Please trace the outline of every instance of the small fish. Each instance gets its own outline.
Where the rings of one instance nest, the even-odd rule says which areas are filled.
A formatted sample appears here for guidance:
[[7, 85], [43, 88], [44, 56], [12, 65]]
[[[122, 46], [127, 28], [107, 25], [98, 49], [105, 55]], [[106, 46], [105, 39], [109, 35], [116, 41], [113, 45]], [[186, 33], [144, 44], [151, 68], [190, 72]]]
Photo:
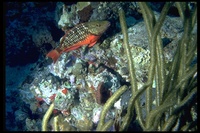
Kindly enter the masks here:
[[108, 21], [95, 21], [91, 22], [88, 22], [79, 24], [71, 29], [72, 30], [67, 31], [63, 37], [61, 38], [60, 45], [55, 49], [51, 51], [46, 56], [52, 58], [53, 62], [55, 63], [59, 57], [63, 52], [66, 52], [77, 49], [82, 46], [85, 45], [89, 45], [87, 46], [92, 47], [98, 40], [101, 36], [107, 29], [110, 25], [110, 22]]

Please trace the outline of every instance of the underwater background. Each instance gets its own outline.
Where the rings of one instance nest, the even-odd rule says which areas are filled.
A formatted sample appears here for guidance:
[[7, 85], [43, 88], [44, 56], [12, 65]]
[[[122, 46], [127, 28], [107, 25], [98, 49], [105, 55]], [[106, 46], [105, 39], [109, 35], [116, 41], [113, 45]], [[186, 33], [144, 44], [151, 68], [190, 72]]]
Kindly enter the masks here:
[[[142, 2], [4, 2], [5, 52], [5, 125], [4, 130], [9, 131], [94, 131], [98, 130], [117, 131], [125, 130], [134, 131], [159, 131], [163, 130], [182, 131], [197, 131], [197, 67], [197, 25], [196, 18], [197, 2], [191, 2], [170, 3], [162, 2], [150, 2], [146, 3]], [[84, 45], [78, 48], [67, 52], [63, 52], [55, 63], [46, 56], [50, 51], [66, 43], [66, 39], [75, 36], [79, 39], [83, 36], [91, 37], [93, 35], [92, 26], [85, 23], [89, 22], [98, 21], [100, 26], [104, 20], [109, 22], [105, 30], [100, 36], [95, 45], [91, 47]], [[71, 33], [74, 27], [83, 23], [83, 29], [76, 30], [80, 33]], [[160, 16], [165, 16], [163, 22]], [[159, 24], [155, 22], [160, 22], [161, 26], [157, 28]], [[86, 35], [84, 27], [88, 30]], [[93, 30], [99, 30], [95, 26]], [[128, 47], [125, 46], [126, 42], [128, 42]], [[133, 84], [137, 88], [134, 90]]]

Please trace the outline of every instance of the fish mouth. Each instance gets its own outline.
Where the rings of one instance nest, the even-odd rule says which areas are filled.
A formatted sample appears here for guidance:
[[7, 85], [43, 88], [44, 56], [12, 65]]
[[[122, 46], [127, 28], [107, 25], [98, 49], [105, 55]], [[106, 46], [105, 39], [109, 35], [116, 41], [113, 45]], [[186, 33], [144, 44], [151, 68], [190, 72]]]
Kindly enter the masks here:
[[103, 34], [108, 28], [111, 24], [109, 21], [103, 21], [103, 25], [101, 30], [100, 28], [101, 31], [97, 33], [99, 34]]
[[104, 32], [108, 29], [111, 24], [109, 21], [104, 21], [106, 22], [104, 26], [105, 26], [104, 29], [104, 31], [102, 32]]

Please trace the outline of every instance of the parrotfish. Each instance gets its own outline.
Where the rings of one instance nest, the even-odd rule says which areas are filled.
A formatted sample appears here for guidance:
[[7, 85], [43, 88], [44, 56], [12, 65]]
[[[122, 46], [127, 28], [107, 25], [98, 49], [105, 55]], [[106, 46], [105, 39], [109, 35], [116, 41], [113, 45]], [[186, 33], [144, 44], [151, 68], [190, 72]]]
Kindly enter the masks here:
[[47, 56], [48, 57], [52, 58], [53, 62], [55, 63], [59, 57], [63, 52], [68, 52], [72, 50], [78, 49], [80, 47], [84, 45], [88, 45], [88, 47], [91, 47], [96, 44], [96, 43], [101, 36], [107, 29], [110, 25], [110, 22], [108, 21], [91, 21], [93, 22], [88, 22], [79, 24], [71, 29], [72, 30], [67, 31], [64, 36], [60, 39], [60, 45], [56, 48], [48, 53]]

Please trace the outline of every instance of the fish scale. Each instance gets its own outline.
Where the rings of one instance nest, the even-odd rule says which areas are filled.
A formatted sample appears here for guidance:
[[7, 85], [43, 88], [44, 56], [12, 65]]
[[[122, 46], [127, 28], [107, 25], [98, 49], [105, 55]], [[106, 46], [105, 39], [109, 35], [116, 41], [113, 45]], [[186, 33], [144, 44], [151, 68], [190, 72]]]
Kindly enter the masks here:
[[65, 34], [67, 34], [62, 43], [62, 47], [68, 47], [72, 45], [85, 39], [90, 33], [88, 29], [89, 28], [84, 25], [84, 24], [80, 24], [78, 25], [71, 30], [67, 33]]
[[47, 56], [48, 57], [52, 58], [53, 62], [55, 63], [59, 57], [63, 52], [68, 52], [77, 49], [82, 46], [87, 45], [89, 46], [87, 47], [92, 47], [97, 41], [100, 37], [106, 30], [110, 25], [110, 22], [108, 21], [92, 21], [94, 22], [90, 22], [82, 23], [76, 26], [67, 32], [66, 33], [61, 39], [60, 44], [58, 47], [48, 53]]

